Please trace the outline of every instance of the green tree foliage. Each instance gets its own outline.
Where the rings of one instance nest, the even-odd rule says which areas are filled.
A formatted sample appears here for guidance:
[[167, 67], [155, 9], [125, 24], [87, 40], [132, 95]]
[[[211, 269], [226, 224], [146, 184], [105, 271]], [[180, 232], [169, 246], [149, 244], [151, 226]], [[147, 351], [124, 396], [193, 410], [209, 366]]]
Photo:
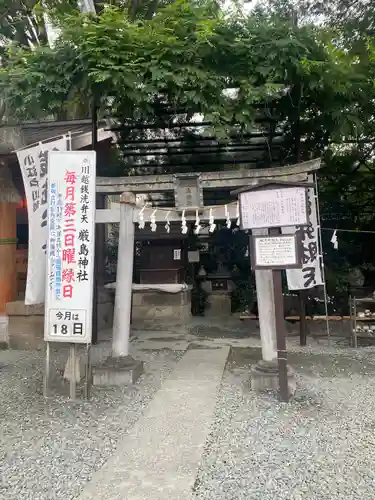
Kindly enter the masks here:
[[0, 37], [1, 45], [4, 49], [11, 43], [25, 47], [47, 44], [47, 38], [44, 14], [49, 13], [50, 15], [57, 14], [64, 14], [72, 11], [77, 8], [76, 0], [45, 0], [42, 2], [39, 0], [0, 0]]
[[[131, 20], [123, 9], [108, 7], [97, 16], [65, 15], [62, 21], [62, 37], [54, 50], [44, 47], [31, 50], [12, 51], [8, 68], [0, 73], [0, 86], [14, 112], [23, 117], [58, 111], [72, 95], [95, 94], [103, 107], [113, 115], [137, 118], [152, 112], [152, 103], [161, 96], [170, 106], [202, 113], [215, 124], [231, 126], [234, 122], [246, 128], [257, 116], [268, 115], [277, 122], [288, 120], [300, 101], [311, 116], [322, 103], [336, 105], [330, 97], [338, 95], [344, 100], [355, 83], [355, 74], [347, 57], [337, 47], [333, 48], [325, 39], [325, 33], [312, 26], [299, 27], [276, 16], [259, 13], [245, 17], [225, 18], [215, 4], [206, 1], [196, 5], [191, 2], [180, 0], [161, 9], [151, 19]], [[296, 84], [303, 87], [303, 97], [294, 102]], [[348, 115], [340, 116], [337, 108], [335, 120], [348, 121]], [[236, 89], [234, 98], [225, 91], [229, 88]]]
[[[105, 7], [97, 3], [97, 15], [82, 15], [64, 2], [50, 3], [48, 12], [61, 29], [61, 36], [53, 50], [44, 42], [31, 48], [25, 38], [31, 13], [41, 20], [40, 4], [0, 0], [4, 15], [0, 28], [2, 36], [17, 43], [5, 44], [7, 65], [0, 70], [0, 92], [12, 114], [22, 120], [53, 115], [57, 117], [78, 117], [87, 114], [89, 100], [94, 96], [103, 114], [122, 118], [128, 122], [179, 120], [182, 111], [185, 120], [198, 112], [211, 122], [216, 136], [226, 138], [231, 131], [253, 130], [255, 123], [267, 121], [267, 126], [262, 129], [271, 145], [276, 131], [285, 135], [281, 162], [288, 163], [322, 155], [326, 165], [322, 196], [323, 211], [330, 223], [368, 228], [373, 226], [375, 206], [373, 180], [375, 46], [373, 32], [373, 2], [357, 2], [355, 9], [345, 0], [329, 2], [329, 11], [322, 2], [279, 0], [246, 15], [239, 13], [225, 16], [216, 2], [205, 0], [193, 2], [185, 0], [156, 2], [142, 1], [124, 2], [117, 0]], [[360, 254], [357, 250], [347, 258], [354, 263], [364, 256], [371, 262], [363, 240]], [[16, 35], [13, 29], [23, 18]]]
[[[361, 231], [375, 231], [375, 189], [374, 185], [375, 173], [374, 153], [375, 141], [375, 100], [374, 87], [375, 75], [375, 2], [371, 0], [358, 0], [351, 2], [344, 0], [337, 0], [327, 3], [309, 0], [310, 11], [320, 15], [325, 25], [335, 30], [335, 42], [343, 48], [350, 57], [360, 79], [360, 84], [352, 97], [350, 111], [356, 119], [356, 125], [350, 134], [346, 133], [337, 138], [337, 144], [331, 145], [326, 152], [326, 166], [321, 199], [323, 214], [326, 218], [326, 225]], [[375, 235], [371, 233], [362, 233], [339, 233], [341, 244], [340, 256], [335, 252], [331, 252], [330, 257], [332, 265], [339, 265], [345, 269], [352, 266], [361, 268], [365, 276], [365, 285], [375, 284], [375, 260], [372, 249], [375, 243]], [[343, 114], [350, 110], [344, 105]]]

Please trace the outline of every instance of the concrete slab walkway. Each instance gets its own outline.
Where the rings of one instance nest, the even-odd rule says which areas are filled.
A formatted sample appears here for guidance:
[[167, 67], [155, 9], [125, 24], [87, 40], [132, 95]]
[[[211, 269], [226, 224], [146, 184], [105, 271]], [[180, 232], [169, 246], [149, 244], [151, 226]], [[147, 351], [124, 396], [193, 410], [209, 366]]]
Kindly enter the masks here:
[[230, 347], [221, 347], [214, 349], [190, 349], [180, 360], [171, 376], [166, 380], [149, 405], [144, 414], [120, 442], [116, 452], [85, 487], [77, 500], [191, 500], [192, 491], [213, 416], [218, 392]]

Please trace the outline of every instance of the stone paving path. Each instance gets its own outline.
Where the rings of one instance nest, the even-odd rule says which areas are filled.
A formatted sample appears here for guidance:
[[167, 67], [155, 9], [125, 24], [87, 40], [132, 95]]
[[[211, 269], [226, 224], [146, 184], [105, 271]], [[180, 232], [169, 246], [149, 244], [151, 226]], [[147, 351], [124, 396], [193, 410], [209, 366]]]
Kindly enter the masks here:
[[192, 490], [200, 463], [214, 413], [217, 396], [230, 347], [220, 347], [215, 349], [190, 349], [180, 360], [175, 369], [156, 394], [143, 415], [129, 432], [120, 442], [115, 453], [86, 486], [77, 500], [164, 500], [168, 499], [179, 500], [188, 500], [192, 498]]

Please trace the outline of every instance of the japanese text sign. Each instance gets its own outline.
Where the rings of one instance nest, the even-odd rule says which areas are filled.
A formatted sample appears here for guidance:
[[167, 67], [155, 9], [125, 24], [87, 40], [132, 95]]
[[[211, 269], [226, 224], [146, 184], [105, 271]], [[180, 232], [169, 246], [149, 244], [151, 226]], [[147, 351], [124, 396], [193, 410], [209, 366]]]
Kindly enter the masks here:
[[67, 141], [65, 137], [60, 139], [17, 151], [17, 156], [23, 180], [27, 202], [28, 212], [29, 236], [27, 279], [25, 298], [25, 304], [30, 305], [43, 303], [45, 299], [46, 254], [46, 246], [48, 233], [47, 226], [47, 209], [48, 163], [48, 157], [49, 151], [65, 151], [67, 148]]
[[240, 194], [241, 228], [246, 229], [274, 228], [274, 227], [307, 225], [308, 221], [306, 193], [305, 187], [282, 187], [282, 188], [247, 191]]
[[93, 271], [94, 267], [95, 203], [96, 156], [94, 151], [72, 151], [68, 152], [49, 152], [50, 171], [48, 189], [49, 208], [48, 215], [48, 224], [47, 283], [46, 292], [45, 341], [80, 343], [90, 343], [92, 334]]
[[301, 267], [301, 256], [296, 235], [282, 235], [278, 236], [252, 236], [251, 245], [252, 269], [277, 269], [296, 268]]
[[183, 176], [181, 177], [177, 176], [175, 180], [175, 199], [176, 207], [182, 209], [196, 208], [200, 206], [203, 202], [201, 189], [200, 185], [199, 176], [193, 175], [195, 176]]

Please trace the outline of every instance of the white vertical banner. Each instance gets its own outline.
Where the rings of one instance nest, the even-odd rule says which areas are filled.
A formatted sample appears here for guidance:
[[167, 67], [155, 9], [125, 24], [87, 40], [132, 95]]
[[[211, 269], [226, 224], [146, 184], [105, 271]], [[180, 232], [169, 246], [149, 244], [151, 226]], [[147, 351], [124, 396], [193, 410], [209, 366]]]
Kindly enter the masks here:
[[[306, 290], [318, 286], [323, 285], [319, 244], [318, 231], [317, 209], [314, 188], [308, 188], [308, 200], [309, 224], [297, 230], [301, 233], [303, 248], [303, 264], [302, 269], [292, 269], [286, 270], [287, 280], [289, 290]], [[281, 229], [283, 234], [295, 234], [296, 228], [290, 227], [285, 227]]]
[[57, 152], [51, 151], [49, 155], [50, 171], [48, 192], [49, 202], [49, 209], [48, 213], [49, 227], [47, 267], [44, 340], [52, 342], [91, 343], [92, 333], [92, 318], [94, 271], [95, 202], [96, 176], [96, 153], [92, 151], [79, 151]]
[[47, 197], [48, 175], [48, 151], [65, 151], [67, 148], [67, 141], [64, 136], [63, 138], [43, 144], [20, 150], [16, 152], [22, 174], [27, 203], [29, 239], [28, 246], [28, 260], [27, 279], [25, 297], [25, 304], [28, 305], [43, 303], [45, 299], [46, 254], [46, 245], [48, 232], [47, 223]]

